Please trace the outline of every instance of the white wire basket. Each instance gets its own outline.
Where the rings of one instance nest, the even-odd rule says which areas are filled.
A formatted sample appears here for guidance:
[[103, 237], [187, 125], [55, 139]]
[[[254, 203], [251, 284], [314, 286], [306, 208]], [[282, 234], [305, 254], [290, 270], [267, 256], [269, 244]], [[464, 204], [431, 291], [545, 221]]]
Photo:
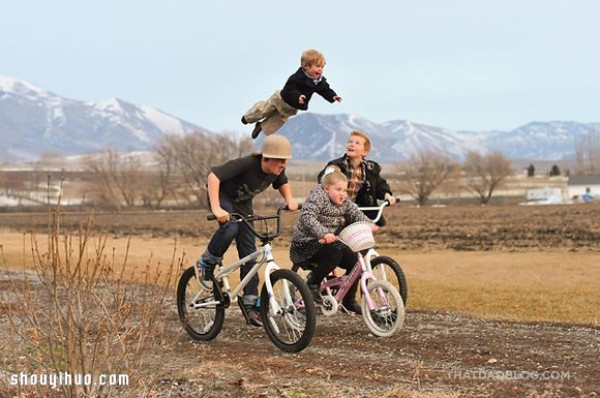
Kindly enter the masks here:
[[374, 237], [371, 228], [372, 223], [368, 222], [356, 222], [345, 227], [339, 234], [339, 239], [352, 250], [356, 252], [369, 249], [375, 246]]

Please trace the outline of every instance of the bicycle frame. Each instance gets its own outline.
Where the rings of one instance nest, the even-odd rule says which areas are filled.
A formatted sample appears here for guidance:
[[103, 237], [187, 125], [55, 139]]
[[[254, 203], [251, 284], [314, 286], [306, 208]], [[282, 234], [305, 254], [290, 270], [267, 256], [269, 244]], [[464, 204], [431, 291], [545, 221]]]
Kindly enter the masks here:
[[[360, 284], [361, 290], [365, 295], [369, 309], [373, 310], [375, 305], [371, 297], [367, 292], [367, 282], [370, 280], [381, 280], [387, 282], [387, 277], [385, 273], [382, 273], [379, 278], [374, 275], [371, 265], [371, 260], [380, 255], [373, 247], [364, 254], [358, 252], [358, 261], [351, 271], [346, 274], [329, 279], [324, 282], [322, 286], [327, 293], [335, 299], [337, 303], [340, 303], [348, 292], [349, 288], [356, 280], [360, 276], [361, 279]], [[377, 211], [376, 217], [370, 220], [374, 223], [380, 220], [383, 213], [384, 208], [391, 204], [386, 200], [378, 206], [364, 207], [358, 207], [362, 211]], [[334, 297], [331, 293], [331, 288], [336, 287], [339, 288]]]
[[[220, 269], [215, 278], [222, 281], [223, 285], [222, 291], [230, 297], [236, 297], [249, 282], [252, 278], [266, 262], [263, 275], [263, 282], [269, 292], [270, 304], [273, 313], [278, 313], [280, 308], [276, 300], [273, 299], [273, 291], [271, 281], [269, 277], [269, 273], [282, 268], [275, 263], [272, 253], [272, 247], [269, 242], [255, 252], [239, 260]], [[233, 290], [231, 290], [228, 275], [239, 268], [247, 262], [258, 258], [262, 256], [248, 273]]]
[[[378, 280], [373, 274], [368, 264], [361, 253], [358, 253], [358, 258], [357, 262], [350, 272], [347, 274], [327, 280], [322, 284], [322, 288], [339, 303], [341, 302], [348, 292], [353, 283], [360, 277], [360, 286], [366, 298], [369, 310], [374, 310], [376, 306], [368, 292], [367, 287], [367, 282], [370, 280]], [[335, 295], [331, 295], [331, 288], [337, 287], [338, 289]], [[385, 296], [381, 295], [382, 300], [385, 300]]]
[[[220, 292], [227, 295], [226, 307], [229, 306], [231, 297], [237, 297], [243, 289], [258, 272], [261, 267], [266, 263], [263, 275], [263, 283], [266, 287], [269, 294], [271, 311], [275, 314], [281, 310], [277, 302], [273, 297], [273, 291], [269, 273], [282, 268], [275, 263], [272, 251], [272, 246], [269, 242], [280, 234], [280, 219], [279, 214], [285, 208], [279, 208], [276, 217], [272, 216], [260, 218], [262, 220], [277, 218], [277, 224], [276, 233], [272, 235], [266, 234], [259, 234], [251, 227], [252, 231], [264, 244], [254, 252], [236, 261], [221, 267], [214, 277], [222, 286]], [[235, 271], [248, 262], [256, 260], [256, 263], [243, 279], [242, 279], [232, 291], [229, 281], [229, 274]], [[213, 305], [222, 304], [222, 301], [216, 300], [193, 304], [195, 308], [199, 308]], [[237, 217], [236, 222], [243, 222], [249, 225], [248, 220], [242, 216], [235, 213], [231, 215]], [[199, 281], [205, 286], [206, 281]], [[208, 219], [213, 219], [215, 216], [209, 216]]]
[[[375, 223], [380, 220], [383, 213], [384, 208], [390, 205], [389, 201], [385, 200], [379, 206], [363, 207], [357, 208], [362, 211], [377, 211], [377, 214], [375, 218], [371, 219], [372, 222]], [[380, 256], [380, 255], [374, 248], [370, 248], [364, 256], [368, 271], [372, 272], [371, 263], [372, 258]], [[387, 282], [387, 278], [385, 274], [382, 274], [379, 280], [383, 280]], [[396, 200], [398, 201], [401, 199], [397, 196]]]
[[[275, 262], [271, 243], [280, 233], [280, 212], [288, 207], [284, 207], [279, 209], [276, 216], [243, 215], [231, 213], [230, 222], [244, 222], [261, 242], [261, 246], [242, 258], [224, 265], [221, 261], [207, 282], [199, 273], [197, 265], [192, 265], [184, 271], [177, 284], [177, 307], [179, 318], [185, 330], [196, 341], [212, 341], [221, 331], [224, 323], [226, 310], [236, 301], [247, 324], [263, 327], [268, 337], [276, 347], [285, 352], [298, 352], [306, 348], [314, 336], [316, 324], [316, 310], [311, 293], [305, 281], [293, 271], [279, 267]], [[260, 292], [260, 304], [250, 309], [241, 291], [256, 280], [261, 267], [264, 267], [264, 278]], [[233, 289], [229, 279], [230, 274], [243, 267], [248, 271]], [[266, 222], [260, 230], [255, 229], [253, 222], [277, 218], [277, 228], [274, 232]], [[307, 303], [302, 309], [297, 303]], [[252, 311], [261, 316], [259, 321]], [[208, 220], [215, 219], [209, 215]]]

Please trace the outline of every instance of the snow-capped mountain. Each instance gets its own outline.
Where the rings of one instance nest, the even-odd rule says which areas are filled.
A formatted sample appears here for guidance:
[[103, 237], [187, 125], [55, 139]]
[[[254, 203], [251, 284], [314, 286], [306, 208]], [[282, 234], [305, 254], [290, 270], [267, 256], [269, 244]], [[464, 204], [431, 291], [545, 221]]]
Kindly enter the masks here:
[[442, 128], [424, 125], [401, 120], [403, 121], [394, 121], [383, 124], [391, 130], [391, 135], [396, 137], [391, 147], [403, 160], [419, 152], [428, 151], [444, 154], [455, 160], [464, 158], [465, 154], [470, 151], [477, 151], [481, 153], [487, 153], [488, 149], [485, 144], [480, 138], [473, 134], [463, 133]]
[[0, 75], [0, 134], [3, 144], [0, 148], [0, 161], [33, 160], [44, 154], [53, 154], [68, 155], [95, 152], [107, 149], [122, 150], [151, 150], [159, 139], [167, 133], [181, 135], [200, 130], [206, 132], [207, 130], [150, 107], [138, 106], [116, 98], [109, 99], [98, 102], [86, 102], [62, 97], [22, 80]]
[[507, 132], [497, 131], [479, 134], [485, 141], [486, 147], [500, 152], [510, 159], [542, 159], [549, 160], [570, 159], [574, 158], [577, 142], [582, 136], [600, 135], [600, 123], [580, 123], [572, 121], [551, 121], [549, 122], [533, 122]]
[[[136, 105], [114, 98], [98, 102], [86, 102], [65, 98], [18, 79], [0, 76], [0, 162], [37, 160], [43, 154], [75, 155], [111, 149], [118, 151], [148, 151], [153, 149], [160, 138], [167, 134], [183, 135], [196, 131], [213, 134], [208, 130], [150, 107]], [[600, 134], [600, 123], [580, 123], [569, 121], [533, 122], [510, 131], [457, 131], [400, 120], [378, 123], [353, 115], [325, 115], [303, 112], [288, 121], [277, 133], [288, 137], [293, 144], [294, 158], [325, 161], [342, 155], [350, 132], [355, 129], [366, 132], [371, 138], [372, 148], [369, 157], [382, 162], [395, 162], [405, 160], [422, 151], [430, 151], [444, 154], [460, 162], [469, 151], [487, 152], [498, 151], [510, 159], [550, 160], [573, 159], [578, 139], [586, 134]], [[252, 129], [248, 125], [248, 137]]]
[[600, 123], [554, 122], [543, 123], [539, 122], [531, 123], [510, 131], [494, 131], [480, 132], [458, 131], [400, 120], [377, 124], [356, 116], [348, 115], [321, 115], [306, 113], [292, 118], [278, 131], [290, 138], [293, 144], [295, 157], [306, 159], [326, 160], [343, 155], [346, 141], [350, 132], [355, 129], [367, 132], [371, 138], [373, 147], [369, 156], [374, 159], [379, 159], [383, 162], [394, 162], [406, 160], [422, 151], [430, 151], [446, 155], [456, 161], [462, 161], [469, 151], [476, 151], [484, 154], [494, 151], [500, 152], [509, 159], [552, 160], [570, 159], [574, 157], [576, 144], [579, 137], [591, 133], [600, 134]]

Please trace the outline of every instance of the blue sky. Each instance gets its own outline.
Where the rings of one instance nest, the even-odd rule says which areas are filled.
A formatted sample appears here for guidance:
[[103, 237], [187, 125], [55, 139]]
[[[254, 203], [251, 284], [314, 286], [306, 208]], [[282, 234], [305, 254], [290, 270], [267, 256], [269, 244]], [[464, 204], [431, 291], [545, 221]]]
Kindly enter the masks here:
[[144, 0], [3, 1], [0, 23], [0, 74], [20, 78], [67, 98], [94, 101], [115, 97], [134, 103], [152, 106], [214, 131], [244, 132], [252, 127], [240, 125], [240, 115], [255, 102], [266, 98], [298, 68], [301, 51], [313, 47], [323, 52], [328, 60], [324, 74], [344, 101], [333, 105], [316, 96], [309, 105], [312, 112], [329, 114], [352, 113], [378, 123], [401, 119], [459, 130], [509, 130], [531, 121], [568, 120], [600, 123], [600, 0], [464, 0], [374, 1], [337, 0], [292, 2], [279, 0], [253, 1]]

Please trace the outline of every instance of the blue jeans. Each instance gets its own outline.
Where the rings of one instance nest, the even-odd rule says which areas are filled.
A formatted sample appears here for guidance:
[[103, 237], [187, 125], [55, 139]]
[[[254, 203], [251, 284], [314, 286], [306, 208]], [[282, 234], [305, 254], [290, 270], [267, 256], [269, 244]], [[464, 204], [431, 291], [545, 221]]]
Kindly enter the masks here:
[[[212, 256], [222, 258], [235, 238], [239, 258], [242, 258], [256, 251], [255, 236], [246, 224], [242, 222], [229, 221], [225, 223], [219, 223], [219, 228], [213, 235], [208, 245], [207, 250]], [[258, 296], [258, 289], [259, 277], [256, 273], [244, 288], [244, 295], [251, 295]], [[255, 261], [250, 261], [240, 267], [240, 281], [244, 278], [256, 263]], [[226, 199], [220, 197], [220, 204], [222, 208], [228, 212], [233, 212], [233, 205]]]

